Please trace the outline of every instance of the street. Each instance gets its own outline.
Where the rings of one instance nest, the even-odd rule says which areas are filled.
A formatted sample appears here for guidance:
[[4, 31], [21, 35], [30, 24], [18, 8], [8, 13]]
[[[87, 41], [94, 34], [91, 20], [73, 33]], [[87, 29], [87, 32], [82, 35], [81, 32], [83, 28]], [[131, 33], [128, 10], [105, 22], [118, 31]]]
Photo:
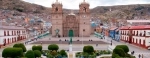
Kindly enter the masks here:
[[[82, 51], [83, 50], [83, 46], [88, 45], [92, 45], [93, 46], [95, 50], [107, 50], [108, 49], [108, 45], [110, 45], [111, 40], [112, 39], [108, 37], [104, 37], [107, 39], [100, 39], [93, 36], [86, 38], [84, 36], [82, 40], [81, 37], [77, 37], [73, 38], [73, 42], [77, 40], [78, 39], [80, 39], [80, 44], [72, 44], [72, 50], [75, 51]], [[64, 49], [64, 50], [68, 50], [69, 49], [69, 45], [70, 44], [66, 43], [61, 44], [62, 42], [60, 43], [59, 39], [62, 39], [63, 42], [65, 42], [64, 40], [67, 39], [68, 40], [70, 39], [66, 37], [64, 38], [51, 38], [51, 40], [48, 39], [51, 37], [47, 36], [41, 39], [38, 39], [36, 42], [36, 40], [25, 45], [27, 49], [27, 50], [31, 50], [33, 45], [41, 45], [40, 43], [42, 40], [42, 42], [46, 41], [53, 42], [53, 40], [56, 44], [58, 41], [59, 45], [58, 43], [59, 47], [59, 50]], [[117, 45], [127, 45], [129, 48], [130, 52], [133, 51], [135, 51], [135, 54], [136, 58], [139, 54], [143, 54], [144, 56], [144, 58], [149, 58], [150, 56], [150, 51], [146, 49], [142, 48], [139, 47], [132, 44], [129, 44], [121, 41], [119, 42], [112, 40], [112, 45], [116, 46]], [[44, 43], [42, 45], [43, 46], [43, 50], [47, 50], [48, 49], [48, 45], [53, 43], [46, 43], [48, 44]], [[29, 39], [26, 39], [26, 40], [19, 42], [22, 43], [23, 43]], [[12, 47], [13, 45], [14, 44], [7, 46], [5, 48], [8, 47]], [[4, 48], [3, 48], [1, 48], [0, 51], [1, 52], [2, 52]], [[93, 41], [92, 42], [88, 40], [92, 39]], [[99, 43], [93, 43], [94, 42], [101, 42]], [[91, 42], [93, 44], [91, 44], [87, 42]], [[98, 46], [95, 45], [98, 44]], [[1, 53], [0, 54], [1, 57]]]

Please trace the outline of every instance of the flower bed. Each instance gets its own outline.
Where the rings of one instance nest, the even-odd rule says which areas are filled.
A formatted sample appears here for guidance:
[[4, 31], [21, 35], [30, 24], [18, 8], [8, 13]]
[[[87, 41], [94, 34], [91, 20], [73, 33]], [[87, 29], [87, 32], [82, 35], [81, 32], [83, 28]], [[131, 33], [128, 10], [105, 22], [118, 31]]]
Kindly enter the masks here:
[[42, 52], [44, 56], [46, 56], [48, 58], [55, 58], [53, 57], [58, 58], [67, 58], [68, 56], [66, 52], [64, 51], [63, 53], [61, 49], [61, 51], [57, 51], [53, 50], [54, 51], [47, 50], [43, 50], [43, 52]]
[[85, 58], [85, 57], [96, 58], [96, 56], [98, 56], [107, 54], [111, 54], [113, 53], [107, 50], [95, 50], [94, 52], [90, 54], [83, 52], [77, 52], [76, 54], [76, 58], [84, 57]]

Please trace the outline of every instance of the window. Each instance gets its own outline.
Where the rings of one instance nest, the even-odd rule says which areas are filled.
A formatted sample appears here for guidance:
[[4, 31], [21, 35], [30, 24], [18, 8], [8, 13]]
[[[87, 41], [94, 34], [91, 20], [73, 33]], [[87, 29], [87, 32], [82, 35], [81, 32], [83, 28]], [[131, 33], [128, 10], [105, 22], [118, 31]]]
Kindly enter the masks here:
[[93, 30], [96, 31], [96, 29]]
[[84, 10], [85, 13], [87, 10], [85, 6], [83, 10]]
[[9, 31], [7, 31], [7, 35], [9, 36]]
[[85, 25], [85, 22], [84, 23]]
[[56, 13], [58, 10], [57, 6], [55, 9]]
[[85, 31], [85, 29], [82, 30]]

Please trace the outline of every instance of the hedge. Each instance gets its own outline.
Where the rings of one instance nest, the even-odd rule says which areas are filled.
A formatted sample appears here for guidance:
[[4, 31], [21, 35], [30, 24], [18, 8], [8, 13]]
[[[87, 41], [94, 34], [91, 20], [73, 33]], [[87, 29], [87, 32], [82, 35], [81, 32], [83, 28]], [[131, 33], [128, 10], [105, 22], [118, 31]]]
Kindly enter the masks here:
[[25, 57], [30, 58], [35, 58], [34, 52], [31, 50], [30, 50], [26, 52]]
[[24, 53], [25, 51], [26, 53], [26, 48], [23, 43], [17, 43], [16, 45], [15, 43], [13, 47], [22, 48]]
[[34, 50], [34, 53], [35, 57], [41, 57], [41, 52], [38, 50]]
[[22, 57], [23, 56], [23, 52], [22, 48], [5, 48], [2, 53], [2, 57], [5, 57], [3, 58], [8, 57], [13, 57], [11, 58], [16, 57]]
[[129, 52], [129, 49], [127, 45], [118, 45], [114, 48], [122, 48], [126, 54], [127, 53]]
[[66, 54], [65, 50], [61, 50], [60, 53], [61, 56], [67, 56], [67, 52]]
[[55, 44], [52, 44], [48, 46], [48, 50], [56, 50], [56, 52], [59, 48], [59, 46]]
[[117, 54], [122, 57], [125, 57], [126, 55], [126, 54], [122, 48], [115, 48], [113, 51], [113, 53]]
[[42, 51], [42, 46], [41, 45], [35, 46], [36, 45], [32, 46], [32, 49], [33, 51], [36, 50]]
[[90, 53], [94, 52], [94, 50], [93, 46], [84, 46], [83, 51], [84, 52]]

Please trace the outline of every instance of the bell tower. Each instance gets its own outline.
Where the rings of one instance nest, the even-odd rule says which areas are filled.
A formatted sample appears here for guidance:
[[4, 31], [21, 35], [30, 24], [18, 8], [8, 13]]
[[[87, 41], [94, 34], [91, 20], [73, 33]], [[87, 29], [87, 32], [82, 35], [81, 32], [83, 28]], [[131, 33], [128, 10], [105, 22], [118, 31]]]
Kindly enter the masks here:
[[51, 15], [52, 29], [52, 36], [60, 36], [58, 35], [62, 36], [63, 30], [62, 32], [62, 27], [63, 23], [62, 25], [63, 19], [63, 11], [62, 7], [63, 5], [59, 2], [57, 1], [59, 0], [56, 0], [56, 2], [52, 4]]
[[91, 32], [91, 27], [90, 20], [91, 18], [89, 6], [90, 6], [89, 3], [88, 3], [84, 0], [83, 1], [83, 2], [79, 4], [79, 19], [80, 17], [79, 22], [80, 20], [79, 27], [80, 27], [79, 30], [80, 33], [78, 34], [81, 36], [90, 36]]

